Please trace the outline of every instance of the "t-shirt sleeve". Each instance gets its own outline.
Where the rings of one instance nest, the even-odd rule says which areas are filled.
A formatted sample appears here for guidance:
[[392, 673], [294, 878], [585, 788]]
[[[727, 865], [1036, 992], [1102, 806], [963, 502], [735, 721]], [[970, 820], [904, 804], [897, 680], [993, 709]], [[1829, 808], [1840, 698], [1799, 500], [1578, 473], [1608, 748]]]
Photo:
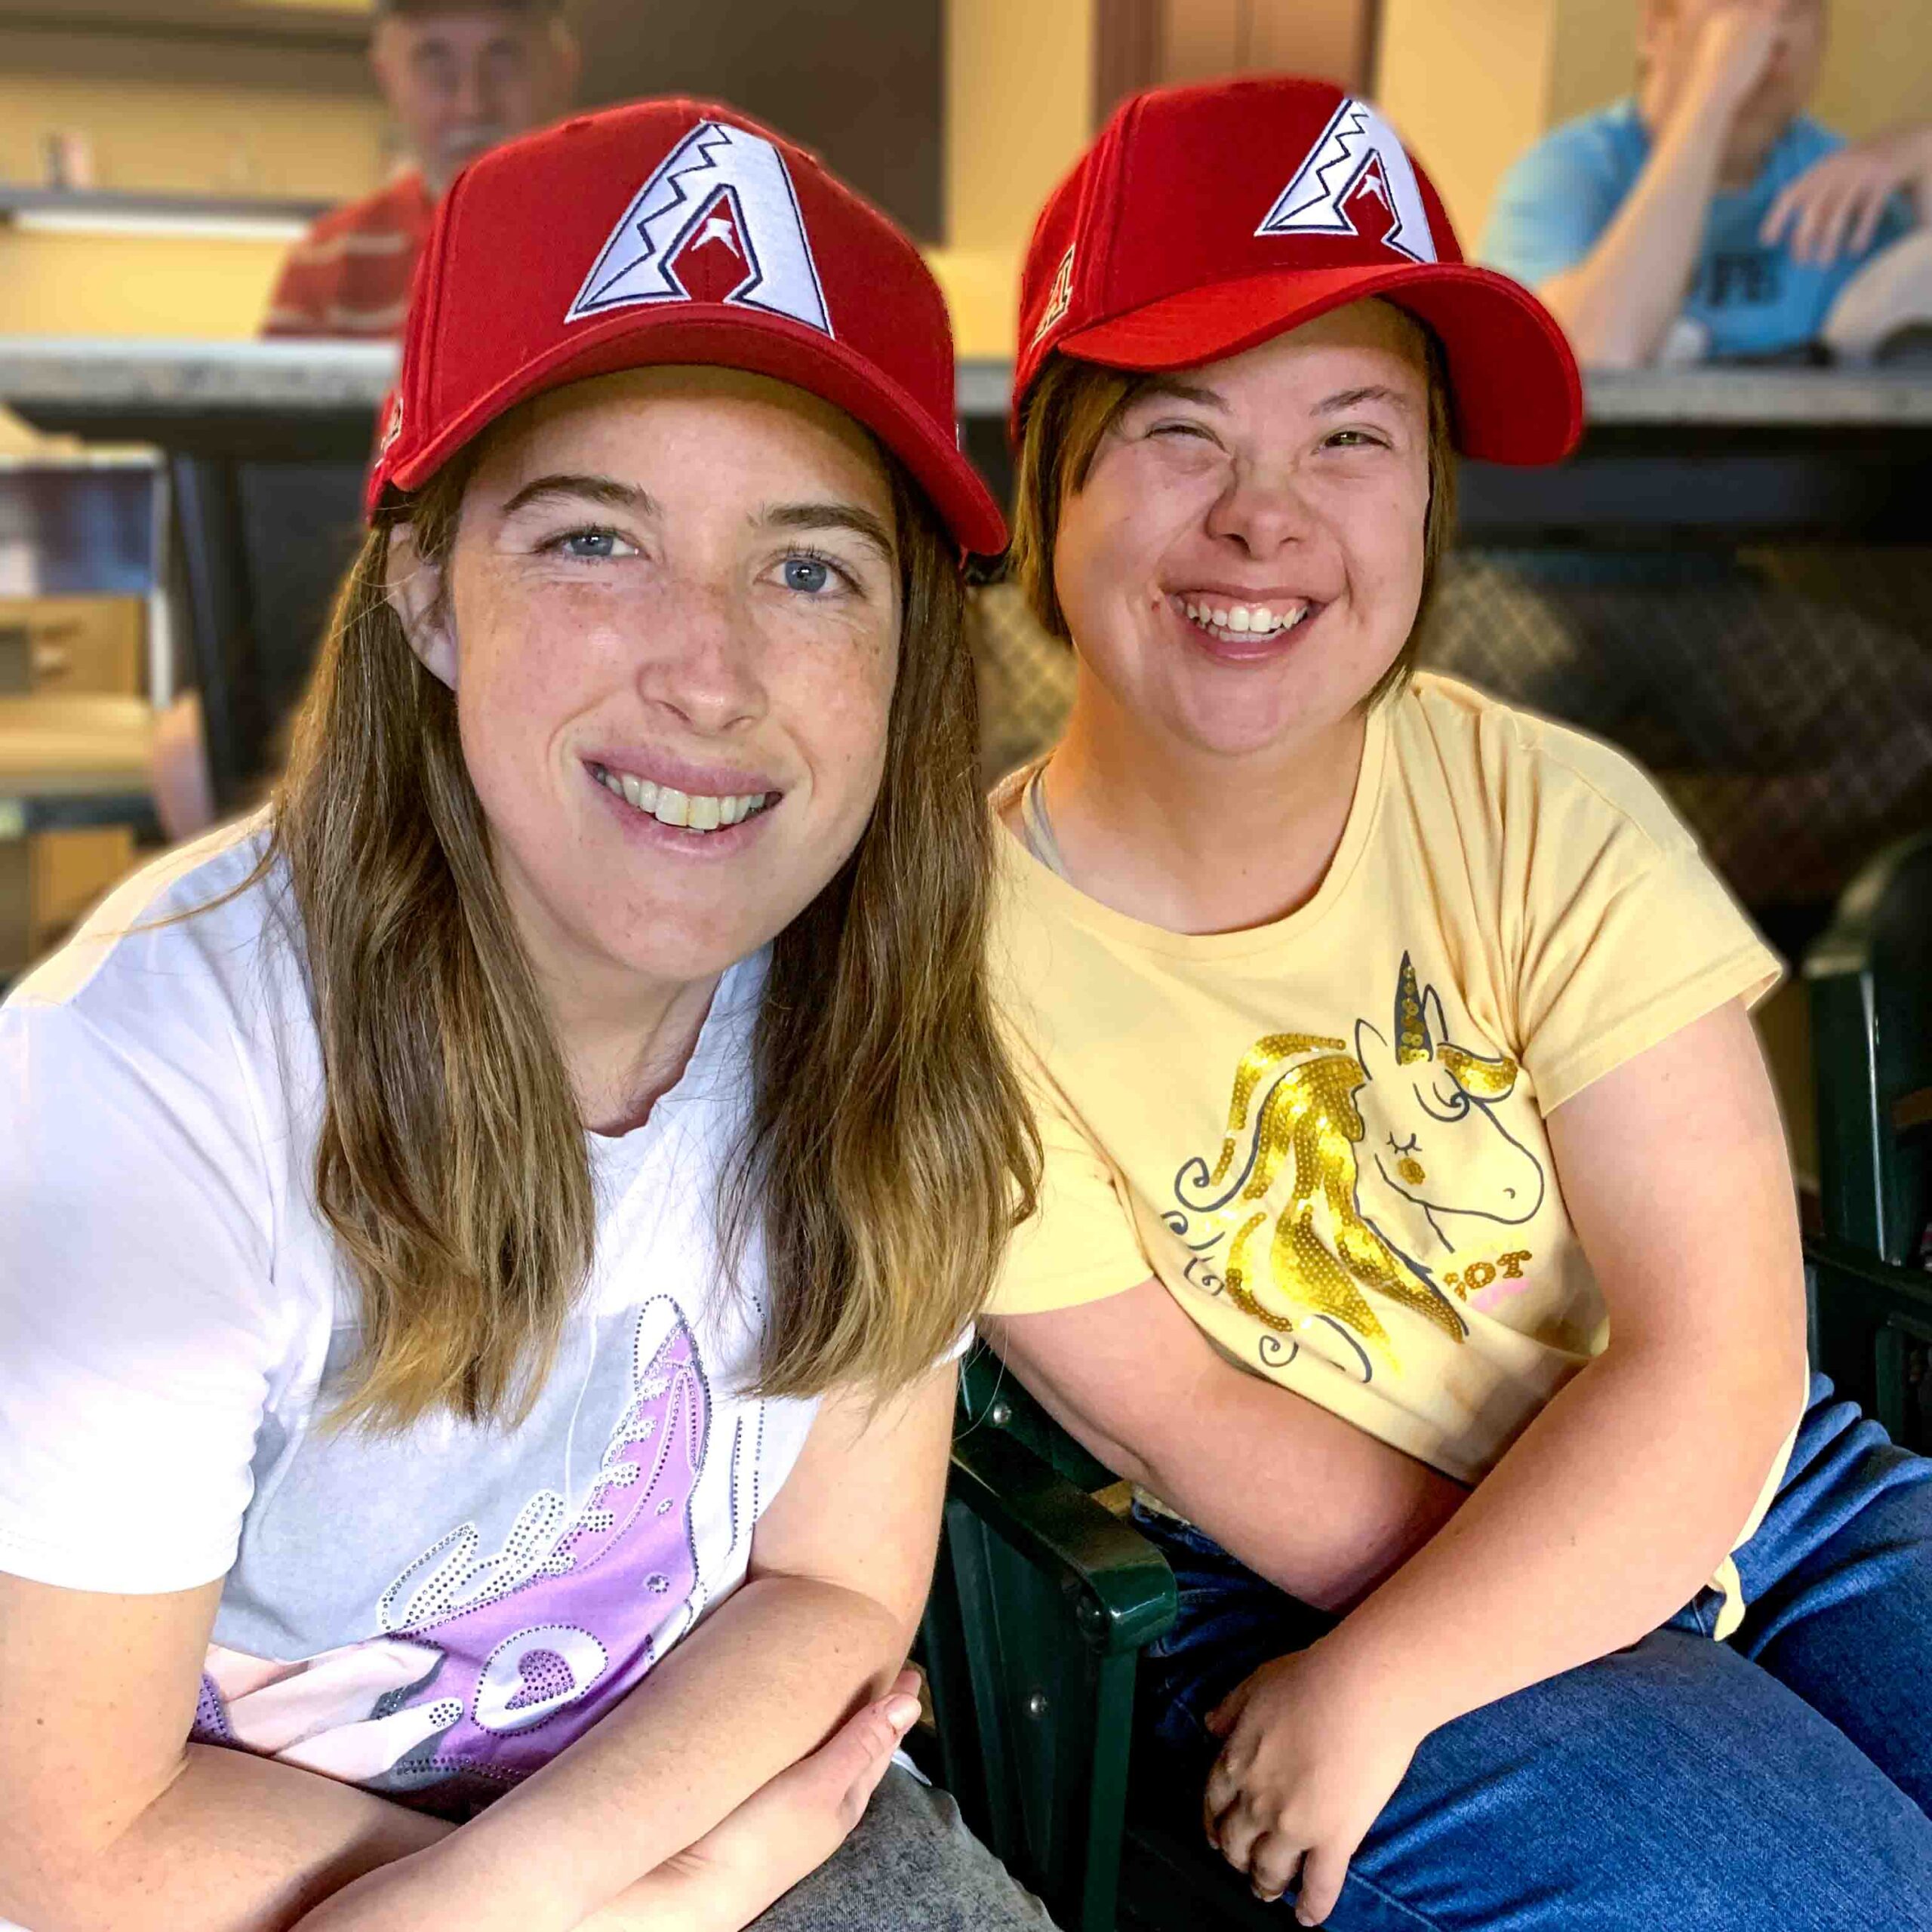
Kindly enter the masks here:
[[326, 240], [313, 229], [284, 257], [260, 331], [263, 337], [311, 337], [326, 333], [327, 313], [338, 274], [337, 258], [330, 259], [323, 252]]
[[193, 1042], [189, 1065], [104, 1033], [73, 1007], [16, 1001], [0, 1017], [0, 1569], [35, 1580], [79, 1589], [140, 1594], [189, 1588], [223, 1576], [232, 1564], [251, 1487], [254, 1441], [285, 1326], [274, 1312], [261, 1154], [229, 1041]]
[[1141, 1244], [1127, 1201], [1108, 1164], [1041, 1077], [1030, 1072], [1025, 1080], [1042, 1144], [1043, 1166], [1036, 1213], [1016, 1229], [986, 1312], [999, 1316], [1035, 1313], [1090, 1303], [1125, 1292], [1145, 1281], [1155, 1272]]
[[1527, 877], [1520, 893], [1523, 920], [1515, 949], [1516, 1009], [1521, 1054], [1546, 1113], [1635, 1055], [1736, 998], [1755, 1004], [1778, 982], [1783, 968], [1647, 776], [1617, 751], [1565, 731], [1560, 749], [1532, 763], [1524, 786], [1533, 801], [1511, 838]]
[[1586, 257], [1614, 217], [1628, 186], [1591, 156], [1583, 141], [1561, 133], [1538, 144], [1515, 163], [1499, 185], [1475, 257], [1532, 289], [1575, 266]]

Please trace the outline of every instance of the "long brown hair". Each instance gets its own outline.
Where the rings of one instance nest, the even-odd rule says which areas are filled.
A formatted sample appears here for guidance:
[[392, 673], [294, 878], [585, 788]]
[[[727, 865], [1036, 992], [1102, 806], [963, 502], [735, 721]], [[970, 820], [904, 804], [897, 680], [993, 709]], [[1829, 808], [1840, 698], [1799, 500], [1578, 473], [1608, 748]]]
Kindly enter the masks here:
[[[1061, 515], [1067, 500], [1083, 488], [1104, 437], [1129, 405], [1156, 377], [1087, 363], [1057, 352], [1048, 358], [1023, 403], [1012, 537], [1007, 561], [1008, 574], [1020, 586], [1034, 617], [1054, 637], [1072, 641], [1054, 582], [1054, 557]], [[1370, 695], [1371, 703], [1405, 680], [1412, 670], [1441, 561], [1453, 536], [1456, 518], [1456, 470], [1451, 398], [1442, 352], [1432, 330], [1411, 317], [1422, 337], [1429, 392], [1428, 461], [1429, 496], [1424, 521], [1423, 586], [1416, 620], [1397, 657]]]
[[[584, 1131], [562, 1057], [492, 865], [489, 831], [461, 752], [455, 696], [417, 660], [386, 592], [389, 531], [408, 521], [419, 555], [447, 571], [470, 463], [458, 460], [411, 499], [384, 510], [346, 580], [273, 802], [265, 869], [285, 860], [300, 921], [326, 1081], [313, 1179], [319, 1211], [340, 1244], [359, 1291], [363, 1336], [332, 1421], [395, 1429], [439, 1409], [474, 1420], [515, 1420], [535, 1398], [592, 1263], [596, 1216]], [[855, 1383], [888, 1395], [935, 1361], [971, 1318], [989, 1287], [1009, 1229], [1034, 1208], [1040, 1153], [1029, 1114], [996, 1034], [982, 960], [990, 878], [990, 830], [977, 792], [975, 698], [955, 552], [920, 494], [889, 457], [900, 545], [903, 629], [881, 788], [866, 832], [841, 871], [775, 942], [754, 1038], [751, 1113], [718, 1204], [721, 1278], [736, 1281], [755, 1236], [761, 1236], [764, 1315], [758, 1393], [801, 1396]]]

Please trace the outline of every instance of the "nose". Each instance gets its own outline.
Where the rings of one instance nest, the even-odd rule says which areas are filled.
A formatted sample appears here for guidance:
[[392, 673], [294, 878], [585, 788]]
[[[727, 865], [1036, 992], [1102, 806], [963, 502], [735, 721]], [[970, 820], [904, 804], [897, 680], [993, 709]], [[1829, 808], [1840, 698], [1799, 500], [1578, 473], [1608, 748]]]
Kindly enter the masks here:
[[472, 58], [458, 63], [454, 106], [457, 117], [462, 122], [477, 124], [491, 119], [494, 93], [484, 60]]
[[672, 718], [686, 730], [701, 736], [729, 738], [743, 734], [765, 715], [768, 704], [756, 631], [728, 590], [715, 586], [685, 586], [664, 598], [651, 615], [653, 635], [637, 672], [637, 688], [646, 706]]
[[1244, 458], [1235, 461], [1227, 486], [1210, 511], [1208, 521], [1208, 534], [1252, 558], [1263, 558], [1308, 537], [1312, 519], [1292, 465], [1260, 464]]

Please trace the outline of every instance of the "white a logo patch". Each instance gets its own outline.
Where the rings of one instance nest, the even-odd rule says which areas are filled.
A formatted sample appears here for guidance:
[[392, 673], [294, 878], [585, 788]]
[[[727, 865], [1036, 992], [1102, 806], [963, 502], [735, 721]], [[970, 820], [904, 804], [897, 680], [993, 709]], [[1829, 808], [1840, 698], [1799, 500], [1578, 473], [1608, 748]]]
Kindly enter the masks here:
[[642, 186], [609, 238], [566, 315], [567, 323], [626, 306], [680, 301], [726, 302], [781, 315], [831, 335], [834, 334], [795, 195], [783, 158], [771, 141], [737, 127], [706, 121], [688, 134]]
[[1417, 263], [1438, 260], [1426, 208], [1414, 171], [1395, 133], [1374, 109], [1353, 98], [1344, 98], [1320, 138], [1255, 232], [1259, 235], [1352, 235], [1383, 245]]

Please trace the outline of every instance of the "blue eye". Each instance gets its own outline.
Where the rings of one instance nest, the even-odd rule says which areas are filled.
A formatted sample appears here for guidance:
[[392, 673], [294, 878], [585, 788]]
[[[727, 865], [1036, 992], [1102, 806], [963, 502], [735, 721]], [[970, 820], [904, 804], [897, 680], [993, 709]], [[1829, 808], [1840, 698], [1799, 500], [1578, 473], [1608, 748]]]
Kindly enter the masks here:
[[617, 540], [614, 533], [607, 531], [574, 531], [562, 540], [561, 547], [565, 555], [578, 560], [608, 560], [614, 555]]
[[826, 589], [831, 582], [830, 568], [824, 560], [814, 557], [801, 555], [787, 558], [783, 566], [783, 580], [788, 589], [814, 595]]

